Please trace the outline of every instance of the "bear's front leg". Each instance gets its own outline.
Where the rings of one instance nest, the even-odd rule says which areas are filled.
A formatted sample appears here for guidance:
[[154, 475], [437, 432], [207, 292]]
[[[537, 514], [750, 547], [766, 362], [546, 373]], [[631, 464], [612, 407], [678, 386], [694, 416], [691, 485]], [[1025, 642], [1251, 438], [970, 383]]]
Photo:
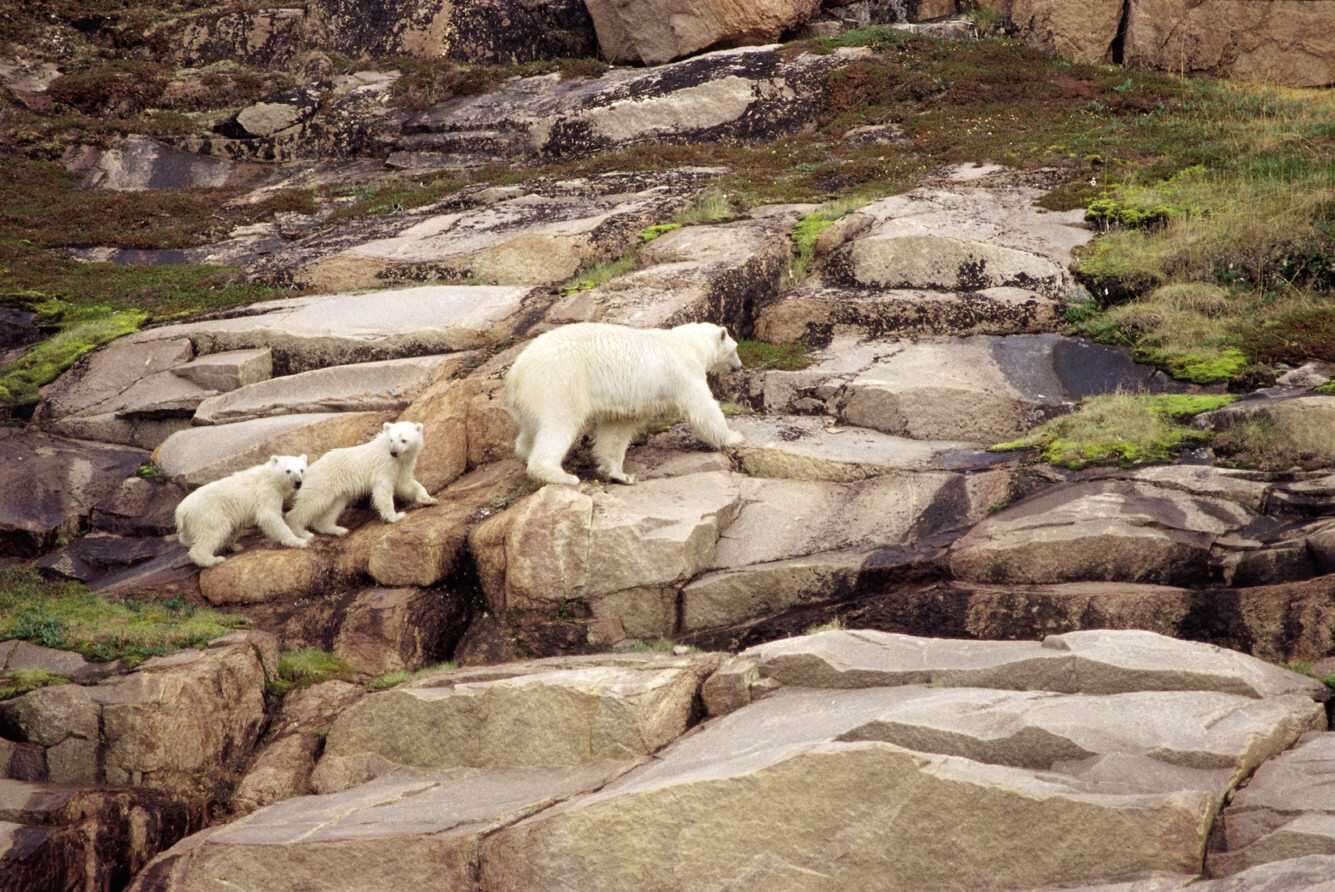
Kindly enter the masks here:
[[271, 540], [287, 547], [300, 548], [306, 548], [309, 543], [309, 539], [296, 535], [290, 528], [277, 510], [269, 509], [257, 513], [256, 520], [257, 524], [263, 533]]
[[407, 515], [396, 511], [394, 504], [394, 487], [392, 481], [376, 485], [373, 489], [371, 501], [374, 509], [383, 521], [387, 523], [398, 523]]
[[395, 492], [396, 497], [413, 505], [427, 506], [438, 504], [438, 500], [431, 495], [420, 482], [410, 479], [406, 486]]
[[698, 382], [692, 386], [683, 403], [682, 408], [692, 428], [704, 441], [717, 448], [738, 446], [744, 442], [744, 437], [728, 427], [726, 419], [705, 382]]

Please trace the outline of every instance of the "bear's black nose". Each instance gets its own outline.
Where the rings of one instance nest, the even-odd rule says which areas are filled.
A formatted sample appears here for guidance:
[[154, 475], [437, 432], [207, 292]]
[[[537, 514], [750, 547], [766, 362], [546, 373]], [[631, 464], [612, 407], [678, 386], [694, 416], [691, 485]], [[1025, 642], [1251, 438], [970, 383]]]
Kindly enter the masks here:
[[294, 484], [294, 489], [300, 489], [302, 485], [302, 481], [295, 481]]

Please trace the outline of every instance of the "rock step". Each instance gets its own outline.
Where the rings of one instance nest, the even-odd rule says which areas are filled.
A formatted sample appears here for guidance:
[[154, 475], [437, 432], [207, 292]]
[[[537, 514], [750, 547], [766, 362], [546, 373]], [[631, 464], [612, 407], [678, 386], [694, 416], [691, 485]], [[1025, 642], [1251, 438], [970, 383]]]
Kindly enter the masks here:
[[1064, 412], [1082, 397], [1113, 392], [1170, 391], [1186, 389], [1149, 366], [1135, 363], [1121, 350], [1055, 334], [1002, 335], [942, 339], [864, 341], [840, 337], [814, 353], [812, 366], [799, 371], [767, 371], [753, 376], [746, 385], [745, 400], [771, 414], [826, 414], [857, 426], [918, 440], [971, 442], [987, 445], [1015, 438], [1043, 419]]
[[[827, 888], [831, 877], [847, 888], [1034, 887], [1157, 873], [1196, 874], [1217, 807], [1243, 777], [1310, 731], [1325, 729], [1324, 685], [1246, 656], [1147, 633], [1093, 632], [1029, 642], [966, 643], [848, 631], [791, 639], [739, 655], [716, 672], [717, 655], [629, 655], [555, 659], [434, 673], [338, 710], [312, 781], [321, 794], [277, 803], [183, 841], [152, 862], [131, 888], [167, 892], [231, 883], [301, 889], [324, 871], [323, 888], [351, 889], [449, 876], [485, 892], [556, 888], [623, 888], [654, 875], [663, 889], [695, 889], [724, 875], [737, 888], [771, 888], [781, 874], [786, 888]], [[690, 702], [699, 688], [716, 716], [688, 734]], [[685, 864], [663, 838], [681, 840], [700, 856]], [[853, 837], [874, 840], [852, 854], [828, 841]], [[1040, 854], [1016, 861], [1015, 848]]]
[[756, 326], [756, 337], [776, 343], [828, 344], [832, 338], [879, 338], [914, 335], [1004, 335], [1052, 331], [1061, 325], [1061, 302], [1025, 288], [1004, 286], [964, 292], [891, 289], [859, 289], [828, 286], [806, 286], [791, 290], [759, 310]]

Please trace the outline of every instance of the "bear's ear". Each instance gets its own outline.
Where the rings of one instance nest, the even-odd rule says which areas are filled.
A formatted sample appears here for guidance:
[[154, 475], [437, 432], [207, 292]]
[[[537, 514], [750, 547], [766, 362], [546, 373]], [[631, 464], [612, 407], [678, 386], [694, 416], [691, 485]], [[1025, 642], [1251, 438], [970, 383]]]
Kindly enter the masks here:
[[420, 433], [424, 430], [424, 425], [421, 423], [415, 423], [416, 430]]
[[302, 465], [306, 465], [308, 463], [307, 454], [302, 454], [298, 457], [299, 461]]
[[275, 465], [279, 464], [279, 456], [275, 455], [271, 455], [269, 458], [269, 463]]
[[720, 327], [720, 342], [725, 342], [727, 338], [727, 332], [725, 328]]
[[384, 423], [382, 427], [382, 433], [388, 433], [392, 427], [391, 423]]

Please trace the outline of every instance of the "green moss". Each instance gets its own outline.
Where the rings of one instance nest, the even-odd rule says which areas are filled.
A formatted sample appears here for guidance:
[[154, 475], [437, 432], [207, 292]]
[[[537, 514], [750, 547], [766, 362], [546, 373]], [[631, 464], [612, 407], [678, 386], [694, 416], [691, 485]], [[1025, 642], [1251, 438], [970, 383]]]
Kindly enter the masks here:
[[567, 296], [596, 288], [615, 278], [636, 269], [637, 261], [633, 253], [629, 253], [617, 259], [598, 263], [582, 271], [574, 281], [561, 289], [561, 294]]
[[279, 658], [277, 678], [270, 681], [268, 687], [271, 694], [282, 696], [294, 689], [305, 687], [326, 681], [352, 678], [355, 674], [351, 667], [340, 657], [318, 648], [308, 647], [282, 653]]
[[639, 232], [639, 238], [640, 242], [645, 243], [650, 242], [669, 232], [682, 228], [683, 223], [667, 223], [665, 224], [658, 224], [647, 227]]
[[53, 380], [84, 354], [118, 337], [136, 331], [147, 317], [142, 311], [115, 310], [105, 307], [82, 307], [76, 311], [62, 306], [55, 313], [62, 318], [61, 327], [57, 334], [31, 347], [16, 360], [0, 367], [0, 406], [16, 407], [34, 404], [40, 397], [39, 388]]
[[0, 701], [11, 699], [42, 687], [53, 686], [70, 683], [70, 679], [65, 676], [38, 669], [17, 669], [0, 673]]
[[720, 409], [725, 416], [732, 417], [754, 415], [755, 410], [747, 406], [728, 401], [720, 402]]
[[1162, 368], [1175, 378], [1201, 384], [1229, 381], [1238, 375], [1249, 363], [1247, 355], [1237, 348], [1230, 347], [1211, 352], [1177, 352], [1156, 348], [1139, 348], [1135, 351], [1135, 358]]
[[415, 679], [433, 673], [452, 670], [458, 667], [454, 660], [432, 665], [416, 671], [398, 671], [385, 674], [370, 680], [365, 686], [372, 691], [380, 691], [389, 689]]
[[1333, 380], [1314, 389], [1316, 393], [1327, 395], [1335, 395], [1335, 380]]
[[1046, 422], [1019, 439], [994, 445], [991, 450], [998, 451], [1038, 448], [1043, 459], [1051, 464], [1075, 469], [1098, 464], [1132, 465], [1170, 460], [1182, 449], [1207, 442], [1210, 434], [1182, 425], [1179, 420], [1221, 407], [1236, 398], [1230, 395], [1136, 395], [1112, 394], [1087, 398], [1072, 413]]
[[820, 52], [829, 52], [841, 48], [867, 46], [878, 52], [887, 50], [903, 44], [909, 37], [903, 32], [889, 26], [879, 25], [853, 29], [832, 37], [818, 38], [814, 47]]
[[807, 368], [813, 363], [806, 348], [799, 344], [777, 344], [756, 340], [743, 340], [738, 343], [738, 354], [745, 368], [766, 370], [795, 371]]
[[739, 212], [733, 201], [724, 190], [718, 188], [704, 189], [693, 201], [672, 217], [674, 222], [681, 225], [699, 225], [722, 222], [735, 218]]
[[790, 268], [790, 277], [794, 282], [805, 279], [814, 258], [815, 246], [821, 235], [838, 220], [853, 210], [865, 204], [870, 200], [870, 196], [856, 195], [829, 203], [818, 210], [804, 216], [795, 224], [791, 234], [793, 249], [793, 261]]
[[0, 640], [15, 638], [58, 649], [75, 651], [96, 662], [123, 658], [131, 663], [200, 645], [245, 626], [247, 620], [177, 601], [158, 603], [129, 600], [115, 601], [90, 593], [81, 584], [47, 582], [33, 571], [21, 569], [0, 570]]

